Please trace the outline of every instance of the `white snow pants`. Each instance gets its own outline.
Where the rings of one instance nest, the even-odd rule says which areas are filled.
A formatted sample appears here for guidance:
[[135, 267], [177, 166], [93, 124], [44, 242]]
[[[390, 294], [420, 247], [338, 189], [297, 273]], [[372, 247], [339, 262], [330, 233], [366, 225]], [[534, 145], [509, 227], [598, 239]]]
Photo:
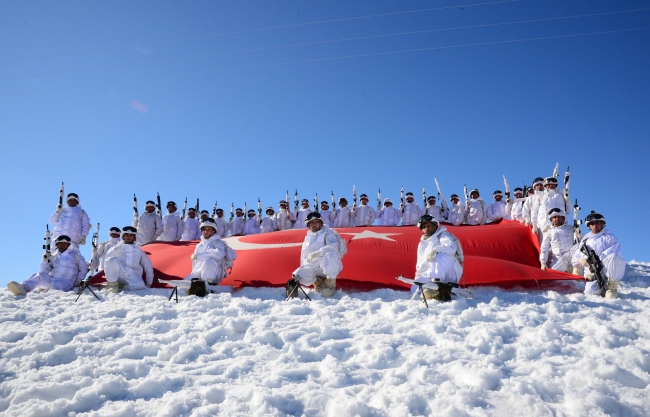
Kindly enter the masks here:
[[223, 276], [222, 269], [218, 262], [214, 258], [209, 258], [204, 261], [194, 261], [192, 271], [188, 276], [183, 279], [187, 280], [191, 280], [193, 278], [198, 278], [204, 281], [215, 282], [220, 282]]
[[27, 292], [30, 292], [37, 288], [54, 289], [54, 290], [69, 291], [74, 288], [75, 280], [73, 279], [64, 279], [51, 276], [47, 273], [43, 272], [36, 272], [21, 284]]
[[119, 284], [126, 285], [128, 290], [138, 290], [146, 288], [146, 286], [141, 276], [137, 276], [132, 270], [124, 268], [120, 263], [117, 258], [110, 258], [105, 263], [105, 269], [104, 269], [106, 280], [109, 282], [118, 282]]
[[439, 279], [441, 283], [458, 283], [460, 277], [456, 273], [454, 266], [454, 259], [450, 256], [444, 253], [438, 253], [431, 263], [424, 263], [423, 266], [428, 268], [424, 271], [419, 271], [417, 272], [415, 281], [425, 283], [433, 282], [437, 279]]
[[551, 260], [549, 268], [558, 271], [572, 273], [573, 267], [571, 264], [571, 251], [567, 251], [566, 253], [558, 258], [556, 255], [551, 253]]
[[[619, 281], [624, 277], [626, 262], [619, 254], [610, 254], [605, 259], [601, 260], [605, 276], [613, 281]], [[598, 285], [597, 280], [592, 281], [586, 281], [584, 293], [587, 294], [595, 294], [599, 295], [602, 293], [602, 289]], [[584, 269], [588, 270], [588, 267]]]
[[332, 252], [328, 252], [322, 257], [318, 257], [308, 264], [302, 265], [293, 272], [293, 277], [298, 277], [300, 284], [308, 286], [313, 284], [319, 276], [335, 279], [342, 270], [342, 264], [339, 256]]

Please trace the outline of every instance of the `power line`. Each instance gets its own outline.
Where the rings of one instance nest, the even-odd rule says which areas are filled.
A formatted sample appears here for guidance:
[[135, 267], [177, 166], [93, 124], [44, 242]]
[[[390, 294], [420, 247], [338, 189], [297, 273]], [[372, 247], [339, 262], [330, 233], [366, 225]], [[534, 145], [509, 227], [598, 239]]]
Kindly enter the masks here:
[[[491, 5], [505, 3], [516, 2], [520, 0], [499, 0], [497, 1], [451, 6], [394, 12], [361, 16], [325, 20], [267, 27], [236, 31], [172, 39], [168, 40], [153, 42], [148, 43], [154, 45], [215, 37], [248, 33], [297, 27], [320, 24], [339, 22], [372, 18], [389, 16], [427, 12], [461, 8]], [[121, 47], [108, 48], [57, 54], [22, 58], [7, 60], [0, 60], [0, 63], [6, 63], [67, 56], [91, 53], [101, 51], [106, 51], [126, 49], [132, 46], [119, 46]]]
[[[516, 21], [453, 27], [404, 32], [388, 34], [373, 35], [357, 37], [317, 41], [267, 47], [238, 50], [208, 54], [194, 55], [183, 57], [155, 60], [139, 64], [144, 65], [155, 63], [160, 63], [232, 54], [252, 52], [258, 52], [277, 49], [341, 42], [382, 38], [388, 37], [421, 34], [438, 32], [469, 29], [504, 26], [508, 25], [554, 21], [578, 18], [601, 16], [650, 10], [650, 7], [643, 8], [577, 15], [545, 18]], [[28, 78], [53, 75], [59, 75], [112, 68], [119, 68], [122, 66], [105, 66], [48, 73], [16, 76], [0, 78], [0, 80], [6, 80]]]
[[[607, 34], [628, 32], [645, 30], [650, 29], [650, 26], [643, 27], [615, 30], [551, 36], [498, 41], [474, 43], [445, 46], [424, 48], [419, 48], [402, 50], [371, 53], [324, 58], [319, 58], [304, 60], [288, 61], [286, 62], [229, 68], [205, 71], [172, 74], [153, 77], [140, 77], [131, 79], [131, 81], [136, 81], [149, 80], [192, 75], [199, 75], [222, 72], [273, 67], [306, 63], [330, 61], [345, 59], [358, 58], [406, 53], [440, 50], [479, 46], [484, 46], [533, 41], [559, 39], [566, 38]], [[113, 84], [115, 81], [107, 82], [95, 83], [72, 86], [4, 93], [0, 93], [1, 96], [39, 92], [52, 91]]]

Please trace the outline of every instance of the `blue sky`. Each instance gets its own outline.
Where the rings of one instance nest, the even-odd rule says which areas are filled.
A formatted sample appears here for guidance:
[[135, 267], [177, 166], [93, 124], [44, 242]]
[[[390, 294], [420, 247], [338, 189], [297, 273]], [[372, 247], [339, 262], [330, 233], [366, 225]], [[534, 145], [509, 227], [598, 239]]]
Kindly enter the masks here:
[[650, 3], [642, 1], [522, 1], [286, 2], [4, 2], [0, 22], [0, 169], [6, 213], [2, 229], [0, 284], [26, 278], [38, 268], [45, 225], [57, 202], [60, 183], [65, 180], [67, 192], [77, 192], [93, 223], [102, 223], [102, 241], [109, 227], [131, 224], [133, 192], [142, 203], [160, 193], [163, 201], [201, 198], [202, 207], [211, 209], [216, 199], [221, 207], [255, 205], [259, 196], [264, 206], [276, 206], [287, 190], [312, 199], [315, 194], [351, 197], [352, 186], [374, 197], [381, 186], [383, 196], [398, 199], [401, 185], [419, 195], [423, 186], [434, 192], [436, 176], [445, 194], [461, 193], [463, 184], [478, 188], [487, 202], [495, 189], [502, 189], [504, 173], [513, 187], [536, 177], [550, 175], [556, 162], [572, 169], [571, 197], [579, 199], [583, 218], [591, 209], [603, 213], [622, 244], [624, 258], [650, 262], [650, 248], [638, 224], [649, 212], [650, 201], [642, 182], [649, 177], [650, 89]]

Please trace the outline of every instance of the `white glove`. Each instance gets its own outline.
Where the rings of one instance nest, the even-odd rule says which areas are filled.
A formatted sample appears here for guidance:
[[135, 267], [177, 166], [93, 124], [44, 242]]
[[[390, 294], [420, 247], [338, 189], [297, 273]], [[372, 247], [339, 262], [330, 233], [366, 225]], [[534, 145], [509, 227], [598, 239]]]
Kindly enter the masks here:
[[80, 242], [79, 240], [80, 245], [85, 245], [86, 243], [86, 236], [81, 236]]
[[133, 212], [135, 213], [133, 215], [134, 219], [138, 220], [136, 219], [138, 219], [138, 213]]
[[537, 234], [538, 232], [538, 228], [536, 224], [533, 224], [532, 229], [534, 234]]
[[579, 258], [578, 261], [578, 263], [584, 267], [588, 267], [588, 263], [587, 258]]
[[427, 261], [430, 262], [432, 262], [436, 256], [438, 252], [434, 249], [433, 249], [428, 252], [427, 252], [425, 256]]
[[314, 260], [313, 259], [319, 255], [319, 252], [317, 251], [314, 252], [308, 255], [307, 259], [306, 257], [306, 262], [309, 263], [310, 263]]
[[530, 226], [531, 225], [529, 220], [528, 219], [524, 219], [524, 223], [526, 226]]
[[595, 274], [588, 269], [585, 269], [584, 275], [586, 280], [591, 281], [593, 281], [595, 278]]
[[191, 256], [191, 260], [195, 261], [197, 260], [197, 256], [194, 252]]
[[547, 269], [547, 265], [543, 262], [541, 262], [541, 270], [545, 271]]
[[62, 205], [61, 204], [57, 204], [56, 211], [58, 213], [60, 213], [62, 209]]

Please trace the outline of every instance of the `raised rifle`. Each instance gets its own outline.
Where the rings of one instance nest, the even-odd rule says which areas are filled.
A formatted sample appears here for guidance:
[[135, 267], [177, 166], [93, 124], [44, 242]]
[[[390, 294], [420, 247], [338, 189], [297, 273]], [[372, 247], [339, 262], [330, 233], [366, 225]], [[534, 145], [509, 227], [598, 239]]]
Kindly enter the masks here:
[[286, 190], [285, 199], [284, 201], [286, 202], [286, 209], [288, 213], [289, 211], [289, 203], [288, 190]]
[[445, 205], [446, 207], [447, 203], [443, 201], [442, 193], [438, 182], [437, 178], [433, 178], [437, 188], [438, 198], [438, 199], [441, 203], [441, 213], [444, 214], [446, 210]]
[[353, 185], [353, 209], [356, 209], [357, 203], [356, 185]]
[[185, 218], [187, 207], [187, 197], [186, 197], [182, 211], [181, 218], [181, 220], [184, 220]]
[[45, 251], [42, 257], [43, 261], [47, 261], [50, 266], [51, 266], [51, 234], [49, 230], [49, 225], [46, 224], [46, 228], [45, 237], [44, 236], [45, 244], [42, 246]]
[[607, 278], [602, 270], [604, 268], [600, 259], [593, 249], [591, 249], [585, 244], [587, 243], [582, 243], [580, 250], [582, 253], [586, 255], [587, 259], [588, 266], [591, 272], [595, 275], [597, 283], [601, 289], [606, 289], [606, 280]]
[[466, 206], [465, 218], [465, 222], [467, 219], [468, 214], [469, 216], [469, 211], [470, 207], [469, 202], [469, 197], [468, 190], [466, 185], [464, 185], [465, 207]]
[[297, 211], [299, 206], [299, 202], [297, 188], [295, 191], [294, 197], [295, 211]]
[[134, 192], [134, 199], [133, 197], [134, 203], [134, 219], [137, 220], [138, 220], [139, 215], [138, 212], [138, 206], [136, 194]]
[[230, 221], [232, 222], [234, 218], [234, 201], [231, 206]]
[[582, 225], [582, 220], [579, 220], [578, 214], [580, 209], [576, 197], [574, 208], [574, 213], [573, 228], [574, 236], [573, 243], [575, 244], [579, 243], [582, 239], [582, 233], [580, 227], [581, 223]]
[[62, 208], [62, 204], [64, 195], [64, 183], [63, 181], [61, 185], [59, 199], [58, 208]]
[[556, 178], [559, 176], [559, 162], [557, 162], [553, 172], [553, 177]]
[[423, 203], [424, 211], [426, 212], [428, 202], [427, 204], [427, 201], [426, 190], [423, 186], [422, 193], [423, 199]]
[[511, 196], [510, 187], [505, 175], [503, 175], [505, 190], [506, 199], [506, 203], [510, 204], [511, 202]]
[[161, 199], [159, 194], [157, 191], [157, 203], [156, 208], [157, 206], [157, 211], [160, 217], [162, 218], [163, 214], [162, 216]]
[[319, 201], [317, 193], [316, 194], [314, 199], [315, 203], [315, 211], [318, 212], [319, 212]]
[[216, 214], [217, 206], [218, 201], [215, 201], [215, 203], [213, 207], [212, 218], [216, 218]]
[[336, 206], [335, 199], [333, 191], [331, 191], [331, 199], [334, 212], [336, 210]]
[[382, 209], [381, 204], [381, 191], [379, 187], [378, 191], [377, 204], [378, 210], [380, 210]]
[[195, 209], [195, 211], [200, 218], [199, 203], [199, 198], [197, 198]]
[[[98, 242], [100, 230], [100, 223], [98, 223], [97, 226], [97, 232], [93, 233], [91, 242], [93, 259], [94, 259], [97, 253]], [[98, 270], [99, 264], [99, 260], [97, 258], [97, 265], [95, 269], [96, 273]]]
[[258, 217], [261, 219], [262, 210], [261, 201], [259, 197], [258, 198]]
[[401, 200], [401, 210], [402, 214], [404, 213], [405, 205], [405, 201], [404, 188], [402, 185], [401, 190], [400, 198]]

